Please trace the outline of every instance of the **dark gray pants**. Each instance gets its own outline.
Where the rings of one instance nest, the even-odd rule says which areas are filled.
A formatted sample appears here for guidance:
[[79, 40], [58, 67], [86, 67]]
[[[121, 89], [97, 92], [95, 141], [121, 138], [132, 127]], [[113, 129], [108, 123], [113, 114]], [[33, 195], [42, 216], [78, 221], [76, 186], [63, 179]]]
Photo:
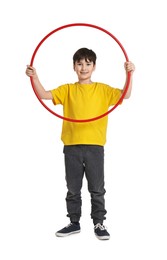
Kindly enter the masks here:
[[79, 222], [81, 215], [81, 208], [82, 202], [81, 197], [82, 179], [83, 181], [84, 172], [88, 183], [88, 189], [90, 193], [91, 197], [91, 216], [94, 224], [100, 223], [102, 224], [105, 217], [104, 217], [107, 212], [105, 209], [105, 205], [104, 196], [105, 192], [104, 185], [104, 147], [96, 145], [70, 145], [68, 146], [64, 146], [65, 162], [66, 176], [67, 188], [68, 190], [66, 198], [68, 216], [72, 222]]

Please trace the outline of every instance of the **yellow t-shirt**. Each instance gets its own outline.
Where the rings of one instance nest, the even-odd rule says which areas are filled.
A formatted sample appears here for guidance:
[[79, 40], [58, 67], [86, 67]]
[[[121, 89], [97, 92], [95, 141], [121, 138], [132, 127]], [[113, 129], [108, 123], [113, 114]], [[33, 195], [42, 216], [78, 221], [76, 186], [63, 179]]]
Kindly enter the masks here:
[[[51, 91], [53, 98], [53, 102], [55, 105], [59, 104], [63, 105], [63, 109], [64, 117], [81, 120], [93, 118], [101, 115], [108, 111], [108, 107], [115, 105], [119, 100], [121, 96], [121, 90], [114, 88], [102, 83], [95, 83], [88, 84], [81, 84], [77, 83], [71, 84], [66, 84], [52, 90]], [[108, 119], [108, 115], [104, 117], [94, 121], [81, 123], [75, 122], [71, 122], [63, 120], [61, 139], [65, 145], [88, 144], [101, 145], [103, 146], [106, 142], [106, 135]]]

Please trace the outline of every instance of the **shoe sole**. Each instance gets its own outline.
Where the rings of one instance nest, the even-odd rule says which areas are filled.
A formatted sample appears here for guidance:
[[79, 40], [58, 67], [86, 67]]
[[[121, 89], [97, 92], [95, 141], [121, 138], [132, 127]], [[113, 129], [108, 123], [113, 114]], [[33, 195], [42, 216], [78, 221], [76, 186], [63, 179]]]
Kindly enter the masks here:
[[58, 237], [65, 237], [73, 234], [80, 233], [81, 230], [76, 230], [78, 231], [73, 231], [69, 233], [61, 233], [57, 232], [55, 235]]
[[110, 236], [99, 236], [95, 234], [98, 239], [101, 240], [109, 240], [110, 238]]

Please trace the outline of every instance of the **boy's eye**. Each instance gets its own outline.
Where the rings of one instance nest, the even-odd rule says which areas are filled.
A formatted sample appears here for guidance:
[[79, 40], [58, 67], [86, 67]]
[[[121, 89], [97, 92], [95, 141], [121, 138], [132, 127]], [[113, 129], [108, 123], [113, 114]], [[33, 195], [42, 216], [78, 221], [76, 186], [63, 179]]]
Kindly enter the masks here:
[[[78, 66], [82, 66], [84, 64], [81, 63], [77, 63]], [[87, 66], [90, 66], [92, 64], [90, 63], [86, 63]]]

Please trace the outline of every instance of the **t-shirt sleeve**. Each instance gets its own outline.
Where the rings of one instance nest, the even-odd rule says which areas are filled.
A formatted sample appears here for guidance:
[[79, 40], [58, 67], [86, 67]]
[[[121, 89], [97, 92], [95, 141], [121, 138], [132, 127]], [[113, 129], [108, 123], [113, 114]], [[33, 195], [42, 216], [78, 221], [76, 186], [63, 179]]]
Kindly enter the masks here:
[[[107, 94], [108, 106], [112, 106], [117, 104], [121, 97], [122, 93], [121, 89], [115, 88], [108, 86], [107, 89]], [[120, 105], [122, 103], [121, 101]]]
[[64, 85], [62, 85], [55, 89], [51, 90], [52, 96], [53, 97], [52, 101], [54, 105], [61, 104], [63, 105], [64, 103], [65, 98], [67, 94], [68, 88], [68, 84]]

